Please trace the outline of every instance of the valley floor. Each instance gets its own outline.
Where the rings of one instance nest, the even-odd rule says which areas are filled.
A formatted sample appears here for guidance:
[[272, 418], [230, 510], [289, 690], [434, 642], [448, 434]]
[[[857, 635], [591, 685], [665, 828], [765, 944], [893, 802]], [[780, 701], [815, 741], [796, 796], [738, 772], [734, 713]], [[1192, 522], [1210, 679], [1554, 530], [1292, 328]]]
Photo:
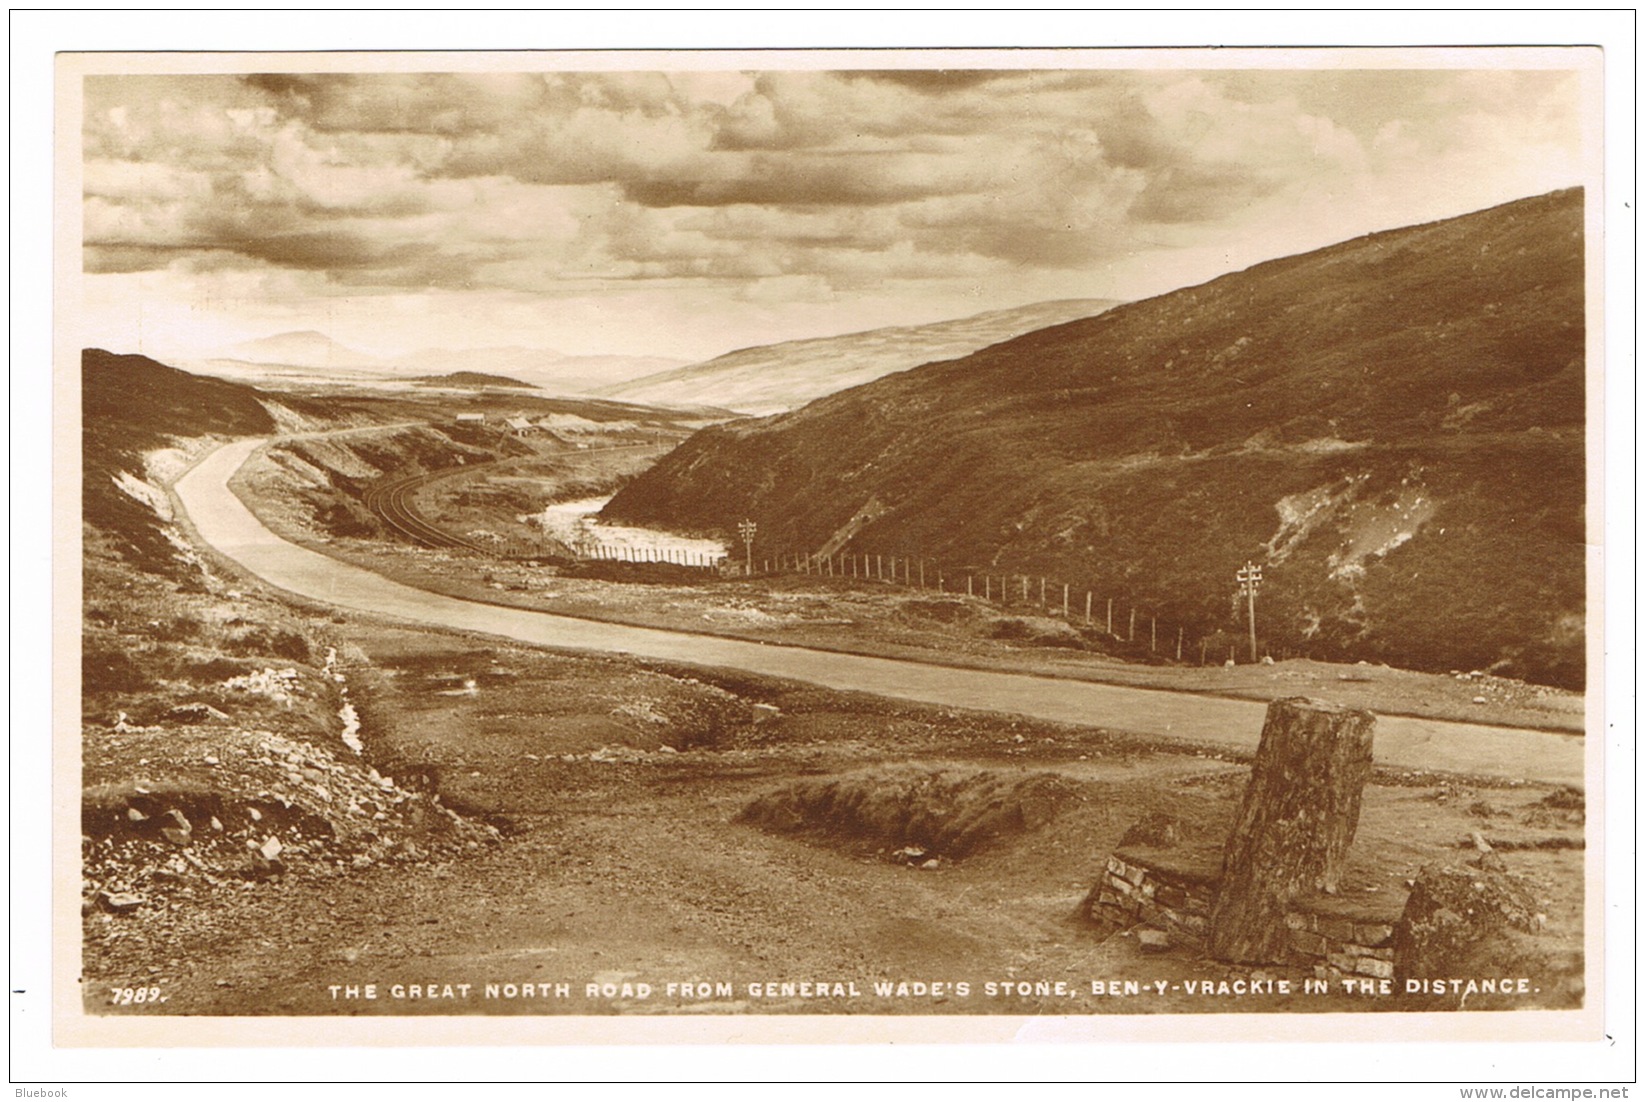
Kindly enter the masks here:
[[[1374, 665], [1291, 659], [1271, 663], [1199, 664], [1191, 646], [1182, 661], [1173, 661], [1173, 640], [1165, 639], [1154, 654], [1140, 641], [1123, 647], [1137, 654], [1119, 658], [1081, 643], [1073, 628], [1084, 621], [1078, 611], [1067, 621], [1031, 604], [1003, 606], [965, 595], [950, 580], [947, 592], [904, 585], [793, 574], [726, 580], [701, 571], [595, 562], [576, 572], [557, 569], [542, 561], [456, 549], [431, 550], [385, 539], [338, 536], [293, 505], [286, 483], [255, 457], [231, 485], [261, 521], [281, 537], [412, 586], [467, 600], [635, 625], [828, 650], [1249, 700], [1305, 695], [1389, 715], [1581, 734], [1587, 725], [1584, 694], [1498, 677], [1476, 670], [1434, 674]], [[442, 499], [426, 501], [430, 518], [461, 528], [474, 520], [470, 513], [442, 514]], [[492, 475], [478, 472], [445, 484], [447, 499], [463, 485], [486, 486]], [[590, 485], [608, 475], [603, 454], [588, 457]], [[1116, 624], [1126, 623], [1123, 605]]]
[[[1299, 992], [1311, 970], [1235, 968], [1093, 923], [1082, 906], [1129, 826], [1161, 813], [1214, 832], [1233, 818], [1248, 772], [1239, 755], [1146, 737], [1111, 720], [1076, 726], [910, 703], [680, 662], [559, 652], [287, 600], [207, 553], [186, 582], [134, 581], [109, 561], [87, 584], [96, 663], [84, 719], [86, 888], [81, 982], [90, 1015], [807, 1014], [1054, 1015], [1455, 1009], [1456, 999]], [[576, 577], [523, 563], [300, 532], [286, 513], [282, 533], [411, 584], [487, 601], [763, 640], [842, 649], [1258, 699], [1307, 694], [1383, 711], [1565, 730], [1580, 729], [1581, 698], [1495, 680], [1296, 662], [1233, 668], [1132, 666], [1103, 657], [955, 632], [942, 618], [996, 615], [962, 598], [792, 578], [745, 581]], [[1567, 1008], [1583, 1000], [1585, 818], [1581, 793], [1561, 785], [1384, 769], [1368, 788], [1345, 891], [1371, 909], [1395, 914], [1423, 868], [1471, 861], [1478, 833], [1544, 902], [1541, 954], [1526, 995], [1470, 997], [1467, 1009]], [[1043, 780], [1062, 796], [1049, 811], [990, 833], [965, 853], [931, 849], [913, 813], [889, 828], [814, 819], [784, 831], [744, 820], [747, 806], [799, 782], [827, 781], [861, 793], [937, 776], [974, 778], [1009, 789]], [[345, 743], [344, 685], [361, 749]]]

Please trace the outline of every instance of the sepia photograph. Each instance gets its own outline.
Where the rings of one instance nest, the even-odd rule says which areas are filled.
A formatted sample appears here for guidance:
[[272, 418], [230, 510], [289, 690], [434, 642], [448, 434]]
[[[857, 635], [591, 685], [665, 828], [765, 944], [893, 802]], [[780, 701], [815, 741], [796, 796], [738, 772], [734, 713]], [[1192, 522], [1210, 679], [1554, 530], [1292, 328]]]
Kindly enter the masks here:
[[1605, 611], [1593, 551], [1601, 537], [1602, 50], [1554, 46], [1451, 49], [726, 51], [256, 54], [64, 53], [56, 58], [57, 422], [59, 555], [56, 753], [59, 1044], [256, 1043], [266, 1028], [359, 1039], [404, 1023], [414, 1036], [725, 1040], [745, 1036], [1009, 1038], [1027, 1022], [1084, 1041], [1132, 1028], [1202, 1041], [1244, 1018], [1327, 1037], [1598, 1040], [1604, 995], [1602, 761], [1595, 738]]

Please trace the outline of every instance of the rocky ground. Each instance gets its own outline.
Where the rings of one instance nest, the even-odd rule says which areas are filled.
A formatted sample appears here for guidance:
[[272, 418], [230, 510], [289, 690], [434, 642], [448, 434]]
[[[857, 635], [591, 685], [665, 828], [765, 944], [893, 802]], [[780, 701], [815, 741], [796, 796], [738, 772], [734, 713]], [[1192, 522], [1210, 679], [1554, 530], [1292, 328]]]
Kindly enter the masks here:
[[[1056, 1013], [1400, 1009], [1399, 1000], [1275, 993], [1222, 997], [1186, 993], [1187, 982], [1249, 980], [1254, 971], [1213, 964], [1180, 947], [1144, 946], [1136, 931], [1097, 928], [1078, 913], [1110, 850], [1137, 819], [1160, 813], [1214, 820], [1231, 818], [1246, 774], [1242, 764], [1103, 731], [904, 706], [801, 686], [609, 659], [556, 656], [481, 639], [350, 621], [326, 623], [347, 659], [336, 666], [361, 717], [362, 758], [342, 746], [194, 723], [141, 732], [88, 730], [88, 746], [117, 746], [126, 757], [88, 750], [88, 780], [147, 758], [139, 785], [106, 790], [87, 843], [86, 1001], [94, 1012], [240, 1014], [571, 1013]], [[1539, 945], [1580, 953], [1582, 811], [1557, 789], [1471, 786], [1440, 777], [1383, 777], [1369, 789], [1356, 852], [1354, 889], [1397, 903], [1428, 864], [1467, 867], [1476, 831], [1492, 838], [1507, 867], [1535, 882], [1548, 920]], [[1092, 981], [1166, 982], [1153, 997], [1093, 995]], [[1546, 977], [1546, 991], [1514, 1005], [1569, 999], [1571, 990]], [[165, 1002], [119, 1003], [132, 990], [156, 990]]]

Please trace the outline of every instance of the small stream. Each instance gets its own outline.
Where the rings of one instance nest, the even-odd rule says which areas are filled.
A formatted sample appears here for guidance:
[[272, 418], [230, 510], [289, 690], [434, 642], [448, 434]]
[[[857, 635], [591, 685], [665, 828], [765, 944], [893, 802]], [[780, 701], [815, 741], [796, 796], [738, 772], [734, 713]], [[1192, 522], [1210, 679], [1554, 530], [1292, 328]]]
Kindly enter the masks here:
[[683, 536], [660, 530], [611, 524], [600, 521], [597, 515], [612, 498], [608, 495], [553, 504], [532, 518], [550, 536], [572, 547], [598, 545], [603, 548], [630, 551], [641, 555], [718, 558], [727, 555], [727, 545], [721, 541]]

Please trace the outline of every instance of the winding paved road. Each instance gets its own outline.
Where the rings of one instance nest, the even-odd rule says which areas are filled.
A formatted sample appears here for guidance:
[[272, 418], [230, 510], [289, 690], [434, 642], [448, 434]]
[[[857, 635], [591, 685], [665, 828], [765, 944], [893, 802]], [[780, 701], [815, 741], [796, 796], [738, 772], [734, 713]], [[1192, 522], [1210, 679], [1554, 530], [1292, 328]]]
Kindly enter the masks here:
[[[176, 492], [200, 536], [214, 548], [275, 587], [335, 606], [499, 636], [546, 647], [630, 654], [647, 658], [729, 668], [941, 706], [1019, 714], [1041, 719], [1143, 733], [1157, 737], [1253, 750], [1266, 712], [1263, 703], [1009, 673], [972, 670], [585, 620], [542, 612], [487, 605], [420, 590], [285, 541], [266, 528], [228, 488], [228, 479], [265, 440], [250, 439], [228, 444], [208, 456], [176, 483]], [[1374, 737], [1378, 765], [1584, 785], [1584, 740], [1577, 736], [1405, 717], [1381, 716]]]

